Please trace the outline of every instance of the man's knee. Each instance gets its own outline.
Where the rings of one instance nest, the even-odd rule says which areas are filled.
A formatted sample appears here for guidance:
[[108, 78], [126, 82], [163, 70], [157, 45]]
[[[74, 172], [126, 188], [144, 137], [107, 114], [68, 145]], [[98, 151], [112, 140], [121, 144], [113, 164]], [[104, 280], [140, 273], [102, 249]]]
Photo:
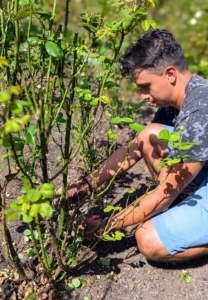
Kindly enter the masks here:
[[167, 143], [159, 140], [158, 137], [159, 132], [164, 129], [162, 125], [161, 124], [153, 123], [148, 125], [147, 125], [142, 132], [139, 133], [137, 137], [138, 144], [141, 152], [144, 154], [147, 152], [149, 153], [151, 150], [152, 149], [157, 150], [155, 151], [160, 153], [162, 154], [160, 155], [165, 157], [165, 155], [167, 148]]
[[163, 260], [168, 254], [167, 250], [165, 249], [158, 236], [152, 224], [151, 219], [138, 227], [136, 231], [135, 236], [137, 243], [138, 248], [141, 253], [148, 259], [155, 260]]

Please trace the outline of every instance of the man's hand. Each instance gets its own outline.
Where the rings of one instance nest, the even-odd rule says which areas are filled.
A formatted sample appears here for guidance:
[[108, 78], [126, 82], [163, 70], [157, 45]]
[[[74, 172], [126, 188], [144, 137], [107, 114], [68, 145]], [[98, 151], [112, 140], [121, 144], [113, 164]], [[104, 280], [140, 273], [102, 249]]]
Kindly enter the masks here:
[[[74, 203], [78, 201], [80, 201], [87, 196], [90, 196], [91, 194], [91, 190], [89, 186], [89, 185], [84, 178], [79, 178], [76, 182], [72, 184], [67, 186], [66, 196], [67, 200], [69, 200], [73, 202]], [[62, 188], [59, 188], [58, 192], [57, 190], [57, 195], [60, 196], [62, 192]]]
[[101, 218], [95, 219], [89, 218], [91, 219], [86, 219], [85, 225], [86, 223], [86, 225], [84, 233], [84, 239], [90, 241], [91, 241], [95, 238], [103, 233], [105, 228], [108, 221], [108, 218], [102, 219]]

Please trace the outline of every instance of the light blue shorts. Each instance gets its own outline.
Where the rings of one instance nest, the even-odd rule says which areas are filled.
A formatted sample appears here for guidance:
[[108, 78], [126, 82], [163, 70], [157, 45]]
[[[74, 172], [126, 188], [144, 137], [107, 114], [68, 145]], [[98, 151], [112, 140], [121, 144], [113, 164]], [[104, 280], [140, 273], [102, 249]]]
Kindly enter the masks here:
[[[188, 248], [205, 245], [208, 244], [208, 168], [206, 164], [198, 174], [193, 181], [198, 186], [197, 190], [179, 203], [175, 205], [166, 211], [152, 218], [153, 223], [161, 241], [169, 254], [172, 255], [176, 254], [178, 252], [184, 251]], [[170, 130], [168, 131], [173, 131], [173, 127], [168, 126], [164, 124], [164, 128]]]

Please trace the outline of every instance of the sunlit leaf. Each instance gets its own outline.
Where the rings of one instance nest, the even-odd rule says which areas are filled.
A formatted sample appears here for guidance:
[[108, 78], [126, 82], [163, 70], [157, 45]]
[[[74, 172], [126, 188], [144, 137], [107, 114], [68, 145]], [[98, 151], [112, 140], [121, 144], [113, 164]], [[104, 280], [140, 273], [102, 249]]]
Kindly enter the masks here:
[[21, 211], [17, 211], [16, 209], [9, 208], [11, 209], [7, 209], [5, 212], [6, 219], [11, 221], [18, 220], [19, 220], [21, 215]]
[[47, 203], [41, 203], [40, 205], [40, 209], [39, 211], [42, 217], [45, 217], [50, 218], [52, 216], [53, 212], [53, 210], [50, 204], [46, 202]]
[[10, 107], [11, 112], [12, 112], [17, 115], [18, 114], [20, 114], [23, 110], [23, 108], [21, 104], [16, 101], [11, 103], [9, 109]]
[[9, 61], [5, 58], [0, 56], [0, 66], [3, 67], [8, 66], [9, 65]]
[[20, 124], [15, 120], [7, 120], [5, 124], [4, 129], [6, 134], [11, 133], [16, 133], [20, 132], [21, 128], [22, 128]]
[[74, 278], [73, 280], [72, 278], [72, 283], [76, 289], [77, 288], [80, 287], [81, 283], [79, 279], [78, 278]]
[[130, 124], [129, 127], [138, 132], [141, 132], [144, 128], [144, 126], [140, 124], [136, 123], [132, 123], [134, 124]]
[[11, 95], [9, 91], [3, 91], [1, 92], [0, 93], [0, 101], [1, 103], [5, 103], [9, 101], [11, 99]]
[[180, 134], [177, 132], [173, 132], [169, 134], [169, 141], [172, 141], [170, 142], [180, 140]]
[[10, 92], [13, 94], [18, 95], [22, 93], [22, 90], [20, 86], [11, 86], [10, 88]]
[[55, 189], [53, 184], [47, 183], [42, 184], [39, 189], [43, 198], [49, 198], [53, 197], [54, 193], [55, 193]]
[[133, 120], [131, 118], [125, 117], [124, 118], [118, 117], [114, 117], [116, 118], [112, 118], [111, 121], [112, 123], [117, 124], [129, 124], [133, 123]]
[[158, 138], [161, 140], [168, 141], [169, 139], [169, 131], [165, 129], [163, 131], [162, 129], [159, 133]]
[[148, 31], [151, 25], [149, 21], [150, 20], [146, 20], [142, 21], [142, 28], [144, 31]]
[[37, 202], [41, 197], [41, 192], [37, 190], [33, 189], [32, 189], [28, 191], [27, 196], [30, 200], [32, 202]]
[[29, 115], [24, 115], [24, 116], [17, 118], [13, 119], [16, 121], [21, 124], [27, 125], [31, 118], [31, 116]]

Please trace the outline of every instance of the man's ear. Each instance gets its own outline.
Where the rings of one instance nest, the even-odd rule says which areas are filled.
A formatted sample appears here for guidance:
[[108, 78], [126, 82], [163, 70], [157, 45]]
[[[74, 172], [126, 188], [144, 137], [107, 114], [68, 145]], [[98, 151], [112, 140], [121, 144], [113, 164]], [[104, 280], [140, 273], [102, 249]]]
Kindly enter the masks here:
[[176, 69], [172, 66], [170, 66], [166, 68], [165, 73], [167, 78], [171, 84], [175, 84], [177, 76], [177, 74]]

